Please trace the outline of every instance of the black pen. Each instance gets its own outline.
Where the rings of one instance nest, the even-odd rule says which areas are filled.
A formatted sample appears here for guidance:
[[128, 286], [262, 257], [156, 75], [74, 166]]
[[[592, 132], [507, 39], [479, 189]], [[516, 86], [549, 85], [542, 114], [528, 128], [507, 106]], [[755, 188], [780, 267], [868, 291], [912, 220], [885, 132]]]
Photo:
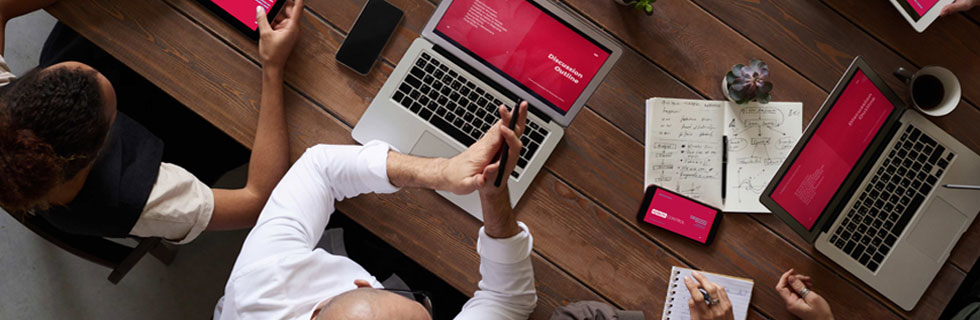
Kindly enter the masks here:
[[[495, 181], [494, 186], [496, 187], [500, 187], [502, 180], [504, 176], [504, 169], [508, 160], [509, 147], [505, 140], [503, 143], [500, 153], [500, 164], [498, 170], [498, 174]], [[521, 103], [519, 102], [512, 111], [511, 118], [509, 124], [509, 129], [514, 130], [516, 126], [518, 116]], [[509, 171], [507, 174], [510, 175]]]

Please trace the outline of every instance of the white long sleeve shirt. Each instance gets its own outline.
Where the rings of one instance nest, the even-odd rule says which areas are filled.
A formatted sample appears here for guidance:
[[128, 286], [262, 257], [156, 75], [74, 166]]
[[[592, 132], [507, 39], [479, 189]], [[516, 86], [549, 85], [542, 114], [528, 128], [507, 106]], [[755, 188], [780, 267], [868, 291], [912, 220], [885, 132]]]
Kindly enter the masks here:
[[[359, 279], [369, 281], [374, 288], [382, 288], [382, 284], [354, 261], [315, 248], [333, 212], [335, 202], [369, 192], [390, 193], [399, 190], [389, 182], [386, 170], [389, 145], [373, 142], [363, 146], [344, 146], [322, 145], [309, 148], [287, 173], [274, 190], [256, 225], [247, 237], [225, 288], [225, 296], [217, 303], [214, 319], [310, 319], [316, 305], [324, 300], [356, 288], [353, 282]], [[525, 225], [519, 222], [522, 232], [508, 239], [490, 239], [481, 227], [477, 249], [481, 257], [479, 289], [464, 306], [457, 319], [527, 319], [537, 302], [530, 254], [533, 241]]]

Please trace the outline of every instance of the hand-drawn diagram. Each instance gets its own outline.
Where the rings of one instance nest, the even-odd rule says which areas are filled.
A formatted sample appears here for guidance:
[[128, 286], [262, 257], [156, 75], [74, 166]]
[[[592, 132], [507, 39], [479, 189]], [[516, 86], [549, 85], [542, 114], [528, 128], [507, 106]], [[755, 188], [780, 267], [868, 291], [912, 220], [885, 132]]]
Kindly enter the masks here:
[[726, 209], [733, 211], [764, 212], [769, 211], [759, 204], [758, 198], [801, 135], [802, 127], [801, 105], [797, 104], [783, 105], [772, 103], [768, 105], [749, 104], [745, 106], [729, 105], [726, 115], [726, 134], [728, 138], [728, 165], [726, 179]]
[[[739, 105], [725, 101], [710, 101], [655, 98], [647, 101], [647, 124], [645, 168], [645, 183], [658, 185], [732, 212], [769, 212], [759, 201], [759, 196], [801, 135], [802, 127], [802, 104], [773, 102], [765, 105], [754, 103]], [[723, 167], [722, 157], [727, 147], [728, 163]], [[722, 143], [724, 134], [727, 138], [727, 146]]]

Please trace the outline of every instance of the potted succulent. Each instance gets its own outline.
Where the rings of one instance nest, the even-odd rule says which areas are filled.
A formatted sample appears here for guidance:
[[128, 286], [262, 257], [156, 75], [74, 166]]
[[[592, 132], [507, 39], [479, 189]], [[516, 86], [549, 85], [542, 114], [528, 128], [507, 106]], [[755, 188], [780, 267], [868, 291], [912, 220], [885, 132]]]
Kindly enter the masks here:
[[734, 65], [732, 70], [728, 72], [722, 82], [722, 89], [726, 97], [730, 100], [739, 104], [743, 104], [754, 101], [764, 104], [768, 103], [771, 99], [771, 91], [773, 87], [772, 83], [768, 81], [769, 71], [767, 64], [757, 59], [752, 59], [748, 66], [741, 64]]
[[626, 6], [630, 6], [634, 8], [639, 11], [641, 11], [649, 15], [653, 15], [653, 4], [658, 0], [613, 0], [622, 5]]

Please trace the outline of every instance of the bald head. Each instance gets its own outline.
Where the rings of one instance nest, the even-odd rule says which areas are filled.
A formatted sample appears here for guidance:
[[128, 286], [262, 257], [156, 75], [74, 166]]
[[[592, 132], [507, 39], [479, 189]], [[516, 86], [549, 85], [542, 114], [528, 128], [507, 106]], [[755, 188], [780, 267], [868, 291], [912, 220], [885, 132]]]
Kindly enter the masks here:
[[416, 320], [430, 320], [429, 314], [421, 304], [394, 293], [372, 288], [358, 288], [334, 297], [326, 302], [319, 311], [315, 319], [320, 320], [370, 320], [393, 319]]

